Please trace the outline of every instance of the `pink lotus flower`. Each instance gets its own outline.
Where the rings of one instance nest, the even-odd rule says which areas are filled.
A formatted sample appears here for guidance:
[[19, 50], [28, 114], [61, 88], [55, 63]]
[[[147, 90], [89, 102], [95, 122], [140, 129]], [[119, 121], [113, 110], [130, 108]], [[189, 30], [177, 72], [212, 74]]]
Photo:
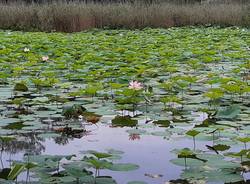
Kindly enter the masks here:
[[28, 48], [24, 48], [24, 52], [29, 52], [31, 50]]
[[43, 56], [42, 59], [42, 61], [48, 61], [49, 57], [47, 56]]
[[136, 81], [131, 81], [129, 84], [129, 89], [139, 90], [143, 88], [142, 84], [140, 82]]

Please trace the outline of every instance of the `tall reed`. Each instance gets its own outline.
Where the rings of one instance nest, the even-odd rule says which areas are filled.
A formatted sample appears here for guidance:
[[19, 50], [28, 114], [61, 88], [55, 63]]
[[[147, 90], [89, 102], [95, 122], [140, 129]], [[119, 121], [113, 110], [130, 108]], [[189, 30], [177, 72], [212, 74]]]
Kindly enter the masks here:
[[250, 3], [240, 4], [242, 3], [200, 3], [190, 4], [156, 3], [149, 4], [135, 3], [73, 3], [28, 4], [30, 5], [20, 3], [0, 4], [0, 28], [5, 29], [24, 30], [31, 31], [35, 30], [44, 31], [48, 31], [75, 32], [93, 28], [112, 28], [139, 29], [147, 27], [158, 28], [165, 28], [175, 26], [209, 25], [232, 26], [244, 26], [249, 27], [250, 23]]

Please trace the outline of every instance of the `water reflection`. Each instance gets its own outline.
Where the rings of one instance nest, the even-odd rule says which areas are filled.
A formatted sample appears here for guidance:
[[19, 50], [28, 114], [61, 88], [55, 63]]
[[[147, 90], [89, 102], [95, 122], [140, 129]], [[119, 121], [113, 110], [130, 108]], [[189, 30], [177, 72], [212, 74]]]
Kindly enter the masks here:
[[140, 140], [140, 138], [141, 138], [139, 134], [129, 134], [129, 140], [133, 140], [132, 141], [136, 140]]
[[44, 141], [43, 139], [38, 136], [39, 135], [38, 133], [30, 132], [29, 133], [21, 134], [17, 135], [15, 139], [8, 141], [2, 141], [1, 144], [2, 150], [5, 152], [13, 154], [16, 154], [20, 152], [24, 152], [28, 151], [33, 153], [34, 154], [41, 154], [44, 150], [45, 152], [45, 145], [43, 145], [42, 141]]
[[[171, 164], [170, 160], [176, 158], [176, 154], [169, 152], [174, 149], [178, 149], [192, 145], [192, 139], [186, 139], [176, 138], [174, 133], [169, 140], [163, 138], [162, 136], [169, 136], [165, 133], [166, 128], [160, 127], [156, 124], [151, 123], [145, 124], [145, 119], [133, 121], [132, 117], [126, 116], [124, 117], [116, 115], [115, 120], [121, 120], [127, 122], [129, 126], [118, 126], [121, 122], [111, 121], [87, 126], [83, 129], [68, 122], [68, 126], [59, 124], [51, 129], [44, 130], [44, 133], [36, 133], [18, 134], [18, 139], [3, 144], [3, 150], [12, 154], [22, 152], [32, 151], [33, 154], [66, 155], [76, 154], [77, 156], [81, 157], [80, 152], [85, 150], [95, 150], [105, 152], [105, 149], [110, 148], [126, 152], [121, 160], [124, 162], [134, 163], [140, 166], [138, 170], [126, 173], [117, 173], [104, 170], [101, 174], [110, 175], [119, 183], [126, 183], [132, 179], [140, 181], [146, 181], [149, 183], [154, 184], [163, 183], [172, 179], [179, 178], [183, 168], [175, 165]], [[203, 142], [197, 141], [197, 149], [202, 149], [207, 144], [211, 145], [213, 141]], [[4, 155], [3, 161], [10, 160], [8, 155]], [[18, 158], [15, 156], [11, 159], [20, 160], [23, 158]], [[146, 132], [140, 133], [144, 126]], [[135, 125], [131, 130], [131, 125]], [[149, 175], [144, 173], [154, 173]], [[163, 177], [158, 177], [160, 173]], [[174, 131], [172, 127], [170, 131]], [[176, 133], [178, 133], [177, 128]]]
[[71, 131], [73, 132], [64, 132], [60, 134], [62, 135], [53, 138], [54, 142], [59, 145], [66, 145], [70, 142], [68, 141], [73, 141], [75, 139], [80, 139], [85, 136], [87, 136], [91, 134], [91, 131], [84, 130], [84, 131], [77, 132]]
[[[61, 136], [53, 138], [56, 144], [61, 145], [65, 145], [69, 143], [69, 138], [66, 136]], [[75, 138], [71, 138], [72, 140]]]

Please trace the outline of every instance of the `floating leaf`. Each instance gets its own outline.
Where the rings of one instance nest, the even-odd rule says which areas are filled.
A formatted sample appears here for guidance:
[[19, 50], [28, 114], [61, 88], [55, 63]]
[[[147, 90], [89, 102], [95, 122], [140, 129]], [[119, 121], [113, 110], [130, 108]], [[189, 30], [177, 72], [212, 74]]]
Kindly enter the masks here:
[[189, 130], [189, 131], [185, 133], [188, 135], [194, 137], [200, 133], [199, 131], [193, 130]]
[[161, 127], [169, 127], [170, 123], [170, 121], [168, 120], [156, 120], [158, 121], [153, 121], [153, 124], [159, 125]]
[[75, 105], [63, 107], [62, 115], [66, 117], [67, 118], [78, 118], [80, 114], [81, 116], [86, 110], [83, 106], [75, 104]]
[[233, 105], [229, 107], [228, 107], [224, 110], [219, 110], [216, 115], [216, 118], [221, 119], [235, 119], [237, 116], [241, 111], [241, 109], [239, 105]]
[[91, 152], [91, 154], [92, 154], [98, 158], [98, 159], [107, 158], [111, 157], [112, 155], [107, 153], [95, 152]]
[[204, 165], [204, 162], [199, 160], [188, 158], [186, 158], [186, 165], [185, 163], [185, 159], [183, 158], [176, 158], [178, 159], [173, 159], [169, 161], [174, 164], [179, 166], [183, 166], [196, 167]]
[[133, 127], [137, 125], [138, 121], [136, 120], [131, 119], [131, 117], [129, 116], [117, 116], [112, 120], [112, 124], [113, 126], [126, 127]]
[[147, 182], [141, 181], [131, 181], [126, 184], [149, 184]]
[[245, 143], [250, 142], [250, 137], [240, 137], [238, 138], [237, 139], [237, 140], [243, 143]]
[[226, 145], [219, 144], [215, 145], [214, 144], [213, 148], [218, 151], [224, 151], [230, 149], [230, 146]]
[[16, 83], [14, 87], [15, 92], [16, 91], [27, 92], [28, 90], [28, 88], [25, 84], [21, 83]]
[[107, 168], [113, 171], [131, 171], [135, 170], [139, 168], [139, 166], [135, 164], [125, 163], [116, 163], [111, 165]]

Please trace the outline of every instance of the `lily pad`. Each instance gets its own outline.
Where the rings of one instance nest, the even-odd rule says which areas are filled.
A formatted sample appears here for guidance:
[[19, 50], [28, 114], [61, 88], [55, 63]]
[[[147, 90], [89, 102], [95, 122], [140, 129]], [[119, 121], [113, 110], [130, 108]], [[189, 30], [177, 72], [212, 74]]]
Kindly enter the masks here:
[[125, 163], [118, 163], [116, 164], [117, 163], [113, 164], [109, 167], [107, 168], [113, 171], [131, 171], [136, 170], [140, 167], [139, 166], [135, 164]]

